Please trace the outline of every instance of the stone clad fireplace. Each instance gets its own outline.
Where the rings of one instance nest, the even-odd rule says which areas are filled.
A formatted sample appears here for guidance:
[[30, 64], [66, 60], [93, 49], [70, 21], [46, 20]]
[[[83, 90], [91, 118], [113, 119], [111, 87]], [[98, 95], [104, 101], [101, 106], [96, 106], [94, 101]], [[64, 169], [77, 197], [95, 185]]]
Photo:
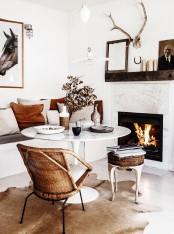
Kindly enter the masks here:
[[[154, 157], [148, 155], [145, 160], [145, 165], [158, 168], [170, 170], [174, 171], [174, 103], [174, 81], [150, 81], [148, 82], [113, 82], [111, 86], [112, 91], [111, 94], [111, 102], [112, 100], [111, 113], [112, 113], [111, 118], [112, 125], [116, 127], [119, 122], [119, 113], [124, 112], [131, 113], [135, 113], [142, 114], [138, 120], [139, 125], [144, 124], [148, 124], [148, 121], [143, 123], [143, 114], [146, 116], [150, 115], [155, 117], [158, 116], [159, 118], [153, 120], [151, 124], [154, 125], [158, 125], [159, 131], [155, 137], [162, 139], [156, 139], [158, 141], [160, 140], [159, 155]], [[132, 127], [127, 123], [122, 123], [122, 126], [128, 124], [128, 127], [134, 129], [133, 122]], [[131, 120], [134, 122], [135, 118]], [[127, 142], [123, 142], [127, 144]], [[141, 126], [143, 128], [145, 127]]]
[[119, 138], [118, 143], [120, 145], [131, 145], [135, 146], [139, 145], [143, 146], [146, 153], [145, 158], [148, 159], [162, 162], [163, 150], [163, 115], [159, 114], [136, 113], [128, 112], [118, 112], [118, 124], [119, 126], [123, 126], [128, 128], [131, 129], [131, 133], [125, 137]]

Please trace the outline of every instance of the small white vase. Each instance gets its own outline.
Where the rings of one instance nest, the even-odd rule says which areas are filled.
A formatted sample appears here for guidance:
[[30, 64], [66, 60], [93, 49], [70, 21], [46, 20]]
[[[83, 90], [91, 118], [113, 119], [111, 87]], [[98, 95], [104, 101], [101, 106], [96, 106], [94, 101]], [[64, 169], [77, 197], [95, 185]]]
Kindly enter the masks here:
[[69, 114], [66, 110], [66, 106], [63, 106], [63, 110], [60, 114], [59, 116], [60, 118], [60, 126], [64, 126], [66, 131], [67, 130], [69, 129]]

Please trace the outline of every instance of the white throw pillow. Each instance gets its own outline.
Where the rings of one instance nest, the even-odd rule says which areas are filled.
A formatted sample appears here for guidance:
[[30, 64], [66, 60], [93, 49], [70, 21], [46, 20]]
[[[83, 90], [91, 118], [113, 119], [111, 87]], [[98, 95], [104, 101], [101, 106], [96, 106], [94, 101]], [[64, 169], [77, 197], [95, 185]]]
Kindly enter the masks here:
[[50, 104], [51, 100], [50, 99], [42, 100], [30, 100], [18, 98], [17, 99], [18, 104], [25, 105], [32, 105], [43, 104], [44, 106], [42, 113], [45, 119], [45, 122], [47, 122], [47, 118], [46, 114], [49, 109], [50, 111]]
[[83, 109], [74, 113], [72, 113], [72, 115], [70, 119], [70, 122], [73, 123], [79, 120], [84, 119], [91, 120], [91, 115], [94, 110], [94, 105], [90, 106], [83, 107]]
[[[57, 101], [57, 105], [59, 113], [63, 112], [63, 106], [65, 106], [65, 104], [63, 103], [58, 103]], [[66, 109], [66, 110], [69, 114], [67, 106]]]
[[47, 111], [47, 116], [48, 124], [51, 124], [56, 125], [54, 124], [59, 125], [60, 124], [60, 120], [59, 113], [57, 110], [51, 110]]
[[0, 136], [10, 134], [12, 134], [20, 131], [14, 114], [11, 108], [6, 108], [8, 109], [0, 110]]

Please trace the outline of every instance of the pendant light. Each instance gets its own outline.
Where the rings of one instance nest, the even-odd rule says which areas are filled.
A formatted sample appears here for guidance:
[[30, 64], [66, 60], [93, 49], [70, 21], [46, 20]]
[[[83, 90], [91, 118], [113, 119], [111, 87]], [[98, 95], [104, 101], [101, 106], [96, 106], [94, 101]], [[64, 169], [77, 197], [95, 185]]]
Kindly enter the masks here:
[[[109, 59], [105, 57], [95, 57], [92, 52], [92, 50], [89, 42], [89, 45], [87, 49], [87, 53], [86, 56], [85, 56], [81, 58], [73, 59], [72, 62], [80, 62], [85, 63], [90, 65], [90, 64], [102, 62], [108, 61]], [[82, 8], [80, 10], [80, 16], [81, 20], [85, 23], [89, 20], [91, 13], [85, 2], [82, 3]], [[90, 23], [89, 25], [89, 32], [90, 30]], [[90, 36], [90, 31], [89, 33], [89, 38]]]
[[83, 23], [87, 23], [90, 17], [91, 13], [89, 9], [86, 4], [82, 4], [82, 6], [80, 10], [80, 19], [81, 19]]
[[87, 50], [87, 56], [86, 56], [82, 58], [75, 59], [71, 62], [79, 62], [86, 63], [90, 65], [90, 64], [102, 62], [109, 61], [109, 58], [103, 57], [96, 57], [93, 55], [91, 47], [88, 47]]

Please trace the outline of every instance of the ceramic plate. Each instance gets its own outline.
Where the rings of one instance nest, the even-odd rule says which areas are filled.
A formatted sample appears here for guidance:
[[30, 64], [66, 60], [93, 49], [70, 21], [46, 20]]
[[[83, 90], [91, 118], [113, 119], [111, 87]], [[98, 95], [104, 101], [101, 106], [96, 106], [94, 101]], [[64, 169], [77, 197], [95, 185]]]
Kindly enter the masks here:
[[65, 127], [56, 125], [41, 125], [43, 126], [38, 126], [34, 127], [37, 133], [42, 134], [55, 134], [60, 133], [64, 131]]
[[108, 126], [98, 125], [100, 126], [92, 126], [91, 128], [95, 130], [100, 130], [98, 131], [103, 130], [107, 130]]
[[100, 133], [108, 133], [113, 131], [115, 129], [112, 127], [104, 126], [100, 125], [102, 126], [94, 126], [90, 127], [90, 129], [89, 130], [93, 132]]

